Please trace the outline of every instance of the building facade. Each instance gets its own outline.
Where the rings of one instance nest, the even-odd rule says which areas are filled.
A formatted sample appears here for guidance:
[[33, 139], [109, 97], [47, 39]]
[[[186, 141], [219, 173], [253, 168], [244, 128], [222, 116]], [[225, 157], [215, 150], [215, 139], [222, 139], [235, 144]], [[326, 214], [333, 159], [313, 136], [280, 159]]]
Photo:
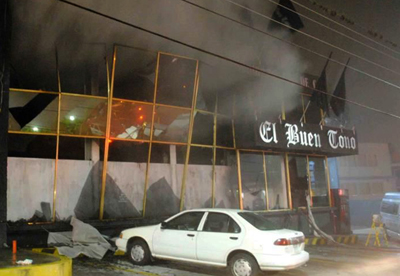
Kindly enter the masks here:
[[221, 90], [218, 85], [223, 79], [219, 69], [194, 59], [173, 54], [115, 45], [112, 61], [98, 59], [87, 65], [87, 74], [73, 77], [76, 83], [64, 82], [62, 77], [75, 74], [57, 65], [58, 91], [29, 90], [11, 87], [9, 102], [7, 212], [7, 219], [13, 222], [21, 220], [54, 223], [67, 220], [73, 216], [85, 221], [128, 220], [146, 218], [163, 218], [183, 210], [203, 207], [234, 208], [258, 211], [272, 217], [283, 226], [309, 231], [303, 212], [306, 206], [306, 194], [311, 195], [312, 208], [323, 229], [332, 232], [331, 219], [333, 208], [330, 195], [330, 175], [327, 157], [358, 154], [358, 147], [355, 131], [329, 127], [318, 106], [309, 100], [313, 91], [304, 90], [288, 103], [285, 99], [272, 103], [265, 91], [237, 86]]

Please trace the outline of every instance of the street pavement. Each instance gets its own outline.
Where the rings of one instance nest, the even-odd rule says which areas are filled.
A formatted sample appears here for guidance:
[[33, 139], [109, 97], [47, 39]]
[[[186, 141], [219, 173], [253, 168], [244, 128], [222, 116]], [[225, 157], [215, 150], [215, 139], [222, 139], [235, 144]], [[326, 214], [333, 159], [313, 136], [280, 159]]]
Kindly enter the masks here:
[[[274, 274], [280, 276], [312, 276], [316, 275], [331, 276], [374, 276], [378, 275], [389, 276], [400, 276], [400, 249], [371, 248], [346, 246], [342, 247], [322, 246], [311, 246], [306, 248], [310, 255], [310, 261], [305, 265], [299, 268]], [[80, 258], [74, 259], [73, 266], [73, 276], [95, 276], [116, 275], [177, 276], [189, 275], [196, 276], [224, 276], [229, 274], [226, 269], [166, 261], [157, 261], [151, 266], [133, 266], [125, 256], [114, 256], [110, 254], [100, 261], [87, 258]]]

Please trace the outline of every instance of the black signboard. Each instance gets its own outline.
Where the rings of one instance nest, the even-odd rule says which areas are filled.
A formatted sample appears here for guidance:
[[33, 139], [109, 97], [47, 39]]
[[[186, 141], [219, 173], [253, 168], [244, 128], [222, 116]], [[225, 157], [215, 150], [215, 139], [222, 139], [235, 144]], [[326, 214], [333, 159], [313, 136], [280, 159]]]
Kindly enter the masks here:
[[268, 149], [289, 152], [289, 151], [322, 154], [331, 156], [350, 155], [354, 155], [358, 154], [358, 144], [356, 134], [354, 130], [344, 129], [325, 126], [314, 124], [302, 124], [298, 122], [294, 123], [286, 121], [277, 122], [261, 121], [257, 121], [255, 127], [255, 144], [257, 148]]

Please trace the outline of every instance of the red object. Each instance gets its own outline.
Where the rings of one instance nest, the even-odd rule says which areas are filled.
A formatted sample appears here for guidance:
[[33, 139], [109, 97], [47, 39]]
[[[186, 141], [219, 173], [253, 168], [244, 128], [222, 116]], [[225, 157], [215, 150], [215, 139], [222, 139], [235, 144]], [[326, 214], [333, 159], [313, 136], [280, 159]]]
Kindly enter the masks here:
[[283, 238], [284, 239], [279, 239], [274, 242], [274, 245], [281, 246], [287, 246], [291, 244], [290, 241], [290, 240]]
[[12, 242], [12, 253], [15, 254], [17, 253], [17, 242], [18, 241], [14, 240]]

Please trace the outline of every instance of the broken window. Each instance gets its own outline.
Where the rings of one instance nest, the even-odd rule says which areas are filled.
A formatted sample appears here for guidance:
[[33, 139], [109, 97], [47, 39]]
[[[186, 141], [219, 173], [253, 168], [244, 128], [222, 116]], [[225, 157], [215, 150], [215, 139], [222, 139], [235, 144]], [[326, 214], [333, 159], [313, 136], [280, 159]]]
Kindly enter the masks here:
[[152, 114], [153, 106], [149, 104], [129, 102], [120, 100], [113, 100], [110, 133], [110, 137], [135, 140], [149, 140], [152, 123]]
[[157, 53], [155, 52], [145, 50], [136, 48], [118, 46], [117, 49], [117, 56], [115, 70], [113, 98], [133, 100], [147, 102], [154, 102], [155, 79], [157, 62]]
[[264, 174], [263, 157], [263, 153], [250, 153], [240, 152], [241, 170], [242, 189], [243, 197], [243, 208], [246, 210], [266, 210], [266, 190]]
[[266, 154], [265, 156], [266, 170], [267, 174], [268, 196], [269, 210], [285, 209], [289, 209], [288, 202], [287, 191], [285, 159], [284, 155], [278, 155]]
[[197, 68], [197, 61], [190, 59], [178, 57], [172, 55], [160, 54], [159, 63], [157, 85], [157, 91], [156, 102], [158, 103], [176, 106], [187, 107], [192, 107], [193, 94], [195, 87], [195, 80]]

